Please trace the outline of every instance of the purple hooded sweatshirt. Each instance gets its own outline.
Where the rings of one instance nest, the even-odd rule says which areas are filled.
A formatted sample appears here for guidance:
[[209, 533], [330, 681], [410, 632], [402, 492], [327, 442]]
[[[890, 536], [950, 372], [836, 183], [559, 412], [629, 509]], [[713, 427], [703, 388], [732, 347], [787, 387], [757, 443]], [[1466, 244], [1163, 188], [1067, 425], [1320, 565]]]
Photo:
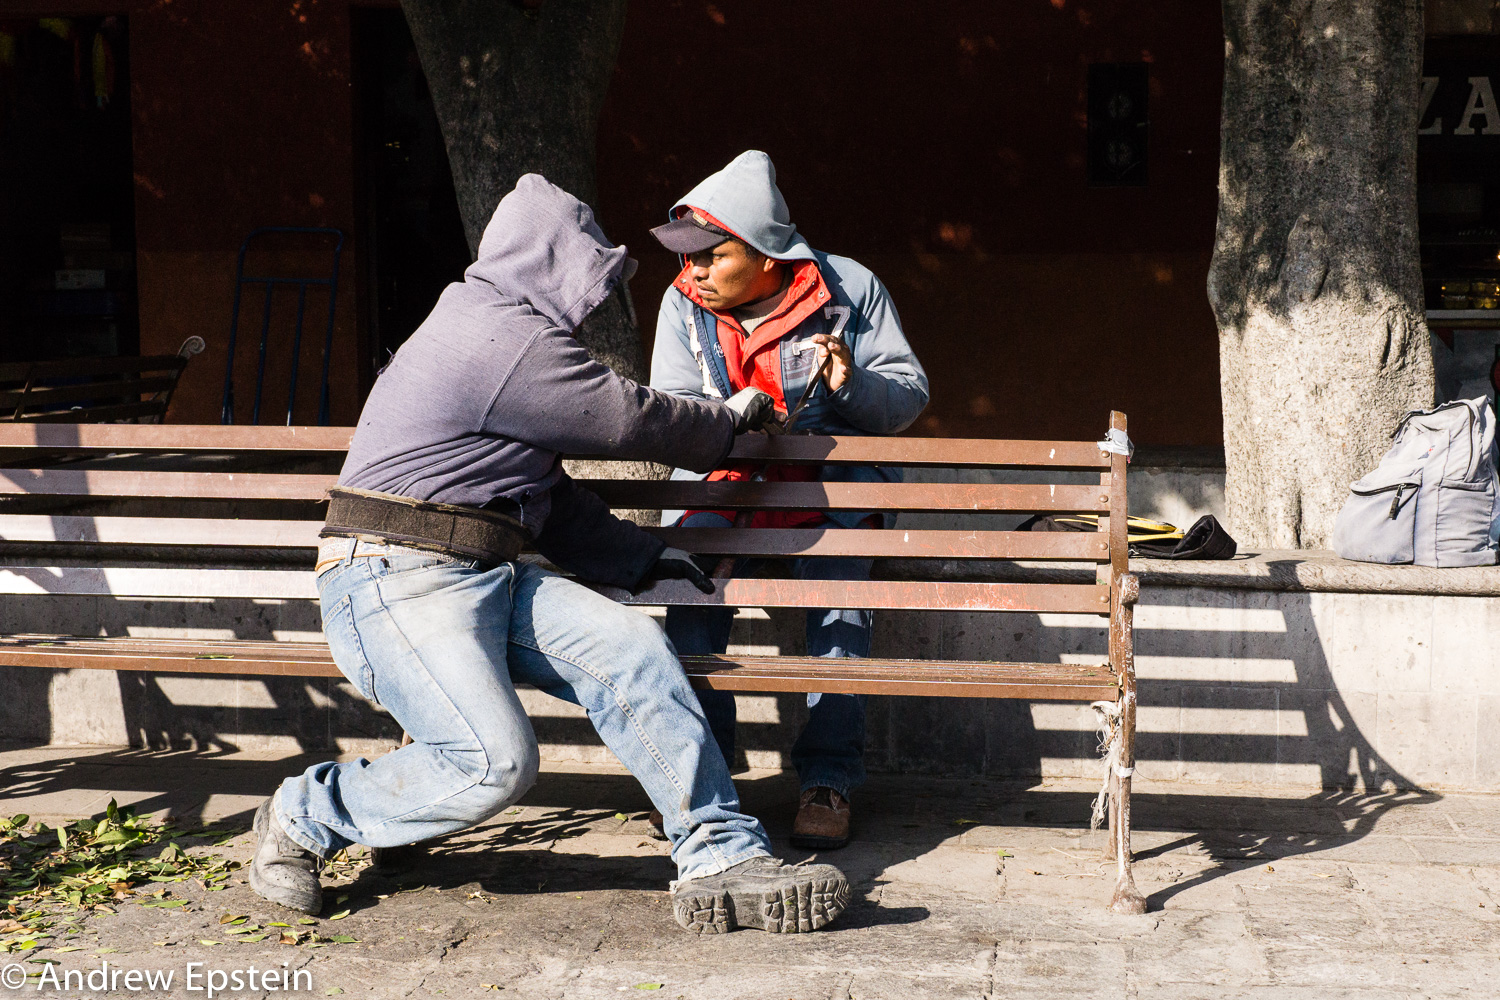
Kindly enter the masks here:
[[463, 282], [449, 285], [428, 317], [379, 376], [361, 413], [339, 484], [426, 500], [502, 510], [523, 520], [541, 553], [561, 567], [593, 581], [633, 587], [643, 578], [665, 546], [632, 523], [615, 518], [597, 496], [573, 483], [560, 466], [563, 454], [652, 461], [706, 472], [723, 462], [733, 442], [733, 417], [722, 403], [685, 399], [640, 386], [592, 359], [571, 333], [611, 293], [630, 263], [625, 249], [608, 242], [586, 205], [536, 174], [528, 174], [502, 199], [483, 235], [477, 260], [466, 270]]

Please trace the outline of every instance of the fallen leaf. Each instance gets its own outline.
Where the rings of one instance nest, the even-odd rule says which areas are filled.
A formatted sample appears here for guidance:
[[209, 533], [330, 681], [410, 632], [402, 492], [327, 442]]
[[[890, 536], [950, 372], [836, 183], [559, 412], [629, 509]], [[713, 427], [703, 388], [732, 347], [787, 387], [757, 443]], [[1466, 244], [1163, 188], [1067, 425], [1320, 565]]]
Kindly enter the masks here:
[[315, 925], [318, 921], [313, 918], [299, 918], [298, 923], [305, 925]]
[[358, 943], [358, 939], [348, 935], [336, 935], [329, 939], [331, 942], [339, 944], [347, 944]]
[[628, 821], [628, 816], [622, 812], [617, 812], [614, 817], [617, 821], [624, 822]]
[[1336, 876], [1333, 874], [1313, 873], [1314, 877], [1323, 878], [1332, 878]]
[[82, 950], [82, 946], [69, 946], [65, 947], [51, 949], [55, 953], [64, 953]]
[[282, 933], [280, 940], [281, 944], [295, 945], [297, 942], [297, 938], [295, 934]]
[[210, 939], [199, 939], [199, 944], [207, 946], [216, 946], [223, 943], [219, 941]]
[[1267, 872], [1274, 872], [1275, 870], [1273, 866], [1269, 864], [1264, 867]]
[[651, 991], [663, 989], [664, 983], [652, 983], [647, 982], [635, 984], [634, 989]]
[[103, 947], [95, 950], [94, 954], [106, 954], [117, 953], [120, 949], [113, 947]]
[[325, 992], [325, 996], [333, 996], [345, 993], [343, 989], [338, 987], [332, 987]]
[[239, 940], [250, 943], [258, 942], [263, 940], [269, 935], [263, 933], [262, 933], [241, 937]]
[[350, 915], [350, 910], [346, 909], [338, 912], [332, 915], [328, 918], [330, 921], [334, 921], [343, 919]]
[[979, 821], [971, 819], [958, 819], [954, 821], [954, 825], [964, 826], [967, 825], [977, 825]]
[[269, 922], [267, 926], [274, 927], [283, 928], [290, 927], [290, 924], [283, 922]]
[[997, 850], [996, 853], [997, 857], [1002, 860], [1012, 858], [1015, 856], [1007, 850], [1002, 848]]

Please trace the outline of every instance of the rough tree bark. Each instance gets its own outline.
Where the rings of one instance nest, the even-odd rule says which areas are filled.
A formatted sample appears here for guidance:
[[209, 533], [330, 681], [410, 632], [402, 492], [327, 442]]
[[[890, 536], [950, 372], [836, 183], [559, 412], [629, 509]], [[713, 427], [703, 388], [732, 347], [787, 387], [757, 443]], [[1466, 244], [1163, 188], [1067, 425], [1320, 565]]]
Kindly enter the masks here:
[[1219, 325], [1229, 525], [1244, 545], [1280, 548], [1325, 547], [1349, 484], [1376, 465], [1399, 418], [1410, 409], [1430, 406], [1434, 396], [1433, 361], [1423, 310], [1415, 197], [1415, 170], [1423, 25], [1422, 0], [1222, 0], [1226, 42], [1218, 230], [1207, 290]]
[[[539, 173], [592, 206], [596, 195], [594, 163], [597, 122], [622, 35], [627, 0], [401, 0], [442, 128], [471, 254], [476, 253], [482, 232], [500, 198], [527, 172]], [[630, 377], [641, 381], [647, 374], [629, 290], [623, 286], [586, 321], [578, 337], [596, 358]]]

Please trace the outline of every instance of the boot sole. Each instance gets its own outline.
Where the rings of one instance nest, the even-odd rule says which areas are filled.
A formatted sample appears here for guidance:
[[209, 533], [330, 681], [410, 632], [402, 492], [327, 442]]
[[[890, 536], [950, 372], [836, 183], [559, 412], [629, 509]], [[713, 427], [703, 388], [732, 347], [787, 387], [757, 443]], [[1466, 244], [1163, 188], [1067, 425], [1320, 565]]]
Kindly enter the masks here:
[[809, 878], [777, 889], [702, 891], [690, 893], [674, 898], [674, 915], [680, 925], [690, 932], [701, 934], [727, 933], [738, 928], [760, 929], [773, 933], [805, 933], [821, 929], [838, 917], [848, 907], [849, 887], [845, 877], [819, 879]]

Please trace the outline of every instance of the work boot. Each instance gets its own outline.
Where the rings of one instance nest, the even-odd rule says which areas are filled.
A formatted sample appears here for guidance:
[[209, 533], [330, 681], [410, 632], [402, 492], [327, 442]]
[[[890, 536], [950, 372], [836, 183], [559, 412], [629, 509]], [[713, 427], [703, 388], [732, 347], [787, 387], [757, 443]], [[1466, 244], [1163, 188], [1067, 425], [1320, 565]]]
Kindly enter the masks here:
[[266, 799], [255, 812], [253, 827], [258, 841], [249, 873], [249, 881], [253, 890], [265, 899], [291, 909], [310, 914], [319, 913], [322, 907], [322, 893], [319, 875], [324, 861], [288, 837], [276, 816], [272, 799]]
[[803, 933], [821, 929], [838, 917], [848, 905], [849, 889], [846, 877], [833, 865], [819, 864], [786, 866], [779, 858], [759, 856], [740, 863], [720, 873], [679, 883], [673, 891], [674, 914], [681, 927], [699, 934], [726, 933], [737, 928], [756, 928], [775, 933]]
[[807, 789], [801, 793], [798, 810], [790, 839], [791, 845], [810, 850], [829, 850], [844, 847], [850, 841], [851, 813], [849, 801], [833, 789], [819, 786]]

